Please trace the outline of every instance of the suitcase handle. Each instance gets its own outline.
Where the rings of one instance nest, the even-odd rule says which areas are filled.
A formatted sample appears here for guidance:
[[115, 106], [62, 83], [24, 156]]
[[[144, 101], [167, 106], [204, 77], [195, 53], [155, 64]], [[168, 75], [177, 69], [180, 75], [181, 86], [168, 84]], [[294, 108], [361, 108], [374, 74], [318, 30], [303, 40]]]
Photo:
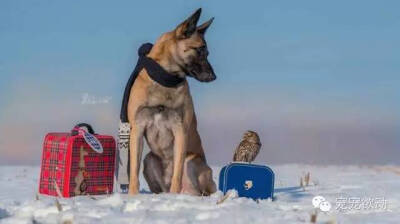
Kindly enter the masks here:
[[86, 127], [89, 133], [93, 135], [95, 134], [94, 130], [91, 125], [90, 125], [86, 123], [80, 123], [76, 125], [75, 126], [72, 130], [71, 133], [72, 136], [77, 135], [78, 135], [78, 130], [76, 130], [82, 127]]

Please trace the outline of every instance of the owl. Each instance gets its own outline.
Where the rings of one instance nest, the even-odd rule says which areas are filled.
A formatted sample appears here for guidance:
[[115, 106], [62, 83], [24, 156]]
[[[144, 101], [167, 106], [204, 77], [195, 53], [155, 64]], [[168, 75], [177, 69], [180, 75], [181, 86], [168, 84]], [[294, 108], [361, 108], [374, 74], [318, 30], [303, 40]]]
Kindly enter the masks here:
[[248, 131], [244, 133], [242, 140], [236, 149], [233, 159], [233, 161], [252, 162], [260, 151], [261, 145], [260, 139], [257, 133], [253, 131]]

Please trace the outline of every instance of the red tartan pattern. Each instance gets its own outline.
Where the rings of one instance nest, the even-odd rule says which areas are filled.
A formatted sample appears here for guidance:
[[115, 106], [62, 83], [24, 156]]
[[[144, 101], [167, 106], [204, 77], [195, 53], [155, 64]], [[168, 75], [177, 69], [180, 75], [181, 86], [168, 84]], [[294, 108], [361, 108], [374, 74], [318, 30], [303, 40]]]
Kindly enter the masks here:
[[85, 156], [85, 169], [88, 173], [89, 177], [85, 178], [87, 185], [87, 193], [92, 195], [97, 194], [103, 194], [113, 191], [114, 167], [115, 157], [115, 143], [114, 139], [110, 138], [105, 138], [100, 136], [96, 136], [102, 144], [104, 152], [100, 154], [96, 152], [87, 144], [83, 138], [77, 138], [74, 142], [72, 146], [72, 154], [71, 173], [69, 183], [69, 194], [74, 197], [75, 181], [75, 177], [79, 170], [79, 165], [80, 155], [79, 150], [82, 145], [85, 149], [88, 149], [89, 155]]
[[39, 192], [43, 194], [53, 195], [56, 196], [57, 194], [54, 182], [55, 180], [62, 193], [63, 190], [64, 182], [63, 174], [65, 173], [65, 158], [67, 151], [66, 136], [61, 133], [52, 133], [45, 136], [42, 158], [41, 174], [40, 179]]
[[104, 151], [100, 154], [94, 151], [85, 141], [82, 136], [72, 136], [68, 133], [48, 133], [45, 138], [43, 147], [40, 179], [39, 188], [39, 193], [48, 195], [57, 196], [55, 181], [63, 197], [71, 197], [75, 195], [74, 190], [76, 185], [75, 178], [79, 170], [80, 148], [82, 145], [89, 154], [84, 157], [85, 165], [85, 170], [88, 174], [85, 179], [87, 186], [86, 194], [94, 195], [99, 194], [111, 193], [113, 189], [115, 154], [116, 145], [113, 136], [96, 135], [103, 147]]

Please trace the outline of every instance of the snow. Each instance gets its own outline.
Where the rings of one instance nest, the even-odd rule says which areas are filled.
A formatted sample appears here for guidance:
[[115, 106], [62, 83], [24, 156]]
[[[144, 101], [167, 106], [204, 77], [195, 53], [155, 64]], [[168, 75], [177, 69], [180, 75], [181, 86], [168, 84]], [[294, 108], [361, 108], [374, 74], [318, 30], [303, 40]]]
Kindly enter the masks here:
[[[150, 223], [154, 224], [207, 223], [309, 223], [311, 214], [317, 211], [312, 204], [313, 197], [318, 195], [322, 196], [333, 205], [329, 212], [317, 212], [317, 223], [400, 223], [400, 168], [393, 166], [316, 166], [291, 164], [271, 166], [276, 175], [275, 189], [275, 199], [256, 201], [244, 198], [239, 198], [234, 194], [220, 204], [215, 203], [223, 197], [222, 193], [218, 192], [208, 197], [197, 197], [186, 195], [164, 194], [155, 195], [150, 193], [144, 179], [140, 179], [142, 184], [141, 194], [134, 196], [116, 193], [106, 196], [89, 197], [85, 196], [68, 199], [58, 199], [62, 207], [62, 211], [57, 210], [55, 198], [36, 194], [38, 186], [39, 167], [24, 167], [0, 166], [0, 223], [107, 223]], [[337, 198], [384, 198], [387, 202], [387, 207], [383, 209], [359, 209], [337, 210]], [[304, 176], [308, 171], [311, 175], [310, 186], [300, 187], [300, 177]], [[215, 181], [221, 167], [213, 167]]]

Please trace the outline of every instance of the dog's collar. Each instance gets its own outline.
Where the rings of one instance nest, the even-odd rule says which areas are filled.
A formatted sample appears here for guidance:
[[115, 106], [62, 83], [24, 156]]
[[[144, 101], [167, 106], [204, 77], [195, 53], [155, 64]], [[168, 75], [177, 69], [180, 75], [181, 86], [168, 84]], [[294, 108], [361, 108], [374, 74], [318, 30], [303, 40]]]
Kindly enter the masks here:
[[[139, 58], [137, 66], [140, 66], [141, 68], [145, 68], [147, 72], [151, 79], [163, 86], [171, 88], [172, 87], [176, 87], [185, 80], [185, 79], [169, 73], [159, 64], [151, 58], [145, 56], [149, 53], [153, 46], [151, 43], [145, 43], [139, 48], [138, 52]], [[141, 70], [140, 68], [139, 71]]]
[[140, 47], [138, 51], [139, 59], [136, 66], [129, 79], [126, 85], [125, 89], [122, 103], [120, 116], [121, 122], [128, 122], [127, 110], [131, 89], [140, 71], [145, 68], [150, 78], [162, 86], [171, 88], [176, 87], [184, 81], [185, 79], [169, 73], [156, 62], [152, 59], [146, 56], [149, 53], [153, 46], [153, 44], [149, 43], [145, 43]]

